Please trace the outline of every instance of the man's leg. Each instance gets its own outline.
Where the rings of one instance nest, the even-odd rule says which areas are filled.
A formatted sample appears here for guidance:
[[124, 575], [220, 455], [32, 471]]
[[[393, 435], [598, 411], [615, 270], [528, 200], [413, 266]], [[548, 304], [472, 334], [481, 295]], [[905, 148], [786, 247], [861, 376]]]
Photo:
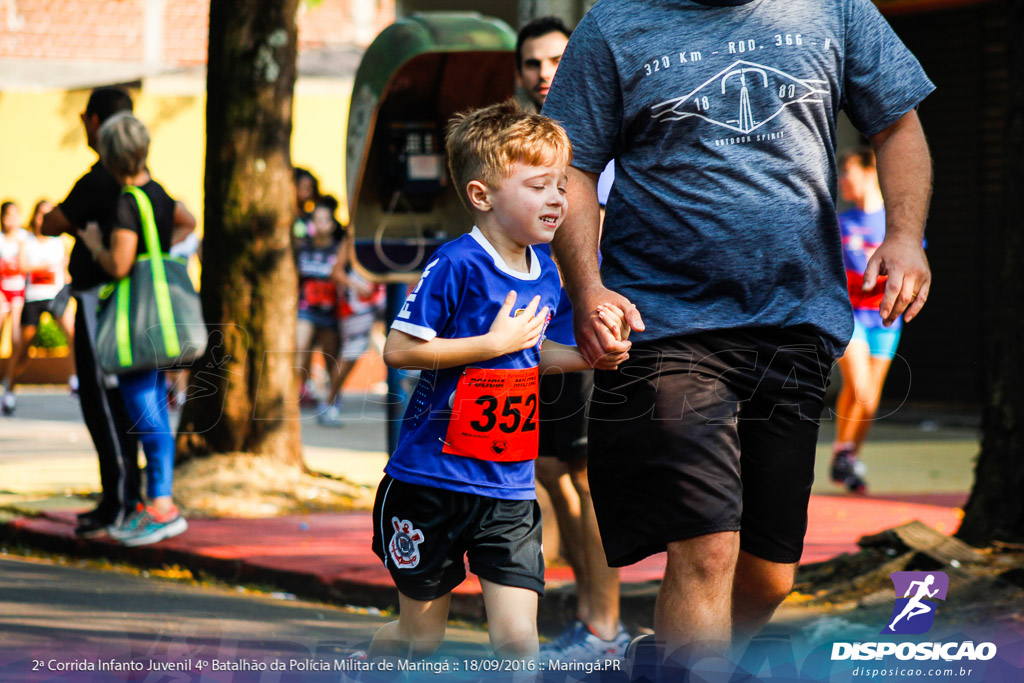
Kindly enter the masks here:
[[777, 607], [791, 591], [797, 565], [803, 552], [803, 540], [807, 526], [809, 497], [814, 478], [814, 464], [820, 417], [824, 409], [825, 388], [831, 359], [818, 334], [803, 327], [783, 330], [759, 332], [758, 366], [748, 375], [741, 393], [750, 396], [740, 413], [738, 425], [741, 448], [741, 468], [743, 487], [743, 506], [741, 548], [734, 578], [732, 615], [736, 622], [734, 632], [737, 636], [748, 637], [757, 633], [769, 620]]
[[[115, 521], [113, 517], [124, 515], [131, 511], [140, 498], [137, 440], [133, 435], [131, 423], [118, 390], [107, 388], [104, 374], [97, 363], [93, 343], [96, 325], [95, 310], [97, 299], [94, 293], [82, 293], [78, 298], [76, 325], [77, 333], [74, 340], [75, 361], [80, 381], [79, 397], [83, 417], [97, 452], [103, 497], [100, 507], [102, 517]], [[100, 529], [82, 529], [88, 534]]]
[[619, 570], [608, 566], [602, 543], [589, 484], [586, 457], [569, 462], [570, 477], [580, 500], [580, 517], [585, 583], [578, 582], [580, 593], [578, 615], [598, 637], [604, 640], [611, 640], [620, 634], [619, 587]]
[[570, 477], [568, 465], [554, 457], [543, 456], [535, 460], [535, 472], [537, 481], [547, 493], [556, 517], [559, 535], [559, 550], [561, 555], [569, 564], [577, 584], [578, 605], [577, 614], [583, 621], [589, 611], [587, 581], [581, 523], [580, 500]]
[[797, 564], [784, 564], [767, 561], [744, 551], [740, 551], [733, 583], [732, 602], [733, 636], [736, 641], [746, 640], [757, 634], [769, 621], [777, 608], [792, 590]]
[[739, 548], [739, 534], [735, 532], [720, 532], [669, 543], [667, 547], [667, 567], [655, 606], [654, 625], [657, 638], [664, 643], [666, 655], [670, 656], [682, 649], [685, 657], [694, 657], [706, 653], [724, 654], [728, 649], [732, 632], [731, 613], [733, 582]]
[[502, 658], [532, 658], [538, 653], [537, 613], [538, 595], [535, 591], [524, 588], [502, 585], [480, 578], [488, 625], [490, 641], [496, 655]]
[[687, 656], [727, 650], [731, 634], [730, 608], [742, 509], [740, 446], [736, 418], [741, 401], [727, 380], [752, 364], [756, 351], [742, 352], [753, 343], [740, 335], [707, 333], [635, 345], [619, 372], [596, 372], [589, 427], [589, 480], [607, 562], [621, 567], [667, 548], [668, 563], [655, 608], [655, 631], [670, 653], [682, 646], [697, 646], [696, 653], [688, 647]]
[[451, 598], [450, 593], [434, 600], [420, 601], [399, 593], [400, 612], [398, 620], [384, 625], [374, 635], [369, 648], [369, 657], [392, 656], [406, 658], [420, 658], [430, 656], [440, 645], [444, 639]]
[[[581, 500], [570, 474], [569, 458], [573, 455], [575, 442], [586, 437], [585, 418], [586, 401], [589, 396], [589, 382], [584, 390], [582, 373], [547, 374], [541, 377], [539, 389], [541, 431], [539, 439], [539, 457], [535, 462], [536, 479], [548, 494], [556, 519], [559, 532], [559, 552], [571, 567], [576, 584], [577, 600], [576, 617], [585, 623], [591, 610], [589, 603], [590, 588], [581, 518]], [[572, 622], [562, 636], [576, 632], [579, 623]]]

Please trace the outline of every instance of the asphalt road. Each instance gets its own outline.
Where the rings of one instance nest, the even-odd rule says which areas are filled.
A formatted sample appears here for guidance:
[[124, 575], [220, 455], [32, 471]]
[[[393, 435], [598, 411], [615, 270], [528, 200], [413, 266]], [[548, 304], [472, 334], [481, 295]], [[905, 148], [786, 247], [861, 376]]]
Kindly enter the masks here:
[[[245, 594], [124, 572], [64, 566], [44, 561], [5, 557], [0, 558], [0, 681], [23, 683], [35, 681], [232, 681], [345, 680], [336, 673], [310, 673], [304, 662], [344, 660], [354, 650], [365, 648], [376, 627], [395, 617], [264, 595]], [[484, 631], [451, 626], [439, 658], [485, 657], [487, 637]], [[185, 668], [181, 671], [161, 671], [166, 666]], [[258, 667], [226, 671], [231, 666]], [[103, 665], [118, 670], [98, 672]], [[144, 667], [133, 672], [125, 669], [129, 666]]]

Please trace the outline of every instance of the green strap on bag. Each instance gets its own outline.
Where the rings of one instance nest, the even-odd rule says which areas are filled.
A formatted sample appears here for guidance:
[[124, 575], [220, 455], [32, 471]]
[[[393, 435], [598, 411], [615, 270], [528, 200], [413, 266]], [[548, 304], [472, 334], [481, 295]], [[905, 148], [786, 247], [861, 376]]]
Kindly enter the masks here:
[[[166, 354], [170, 357], [176, 357], [181, 353], [169, 288], [163, 261], [164, 257], [161, 249], [152, 206], [148, 197], [140, 188], [133, 186], [126, 186], [122, 192], [133, 195], [138, 206], [146, 251], [139, 259], [150, 259], [154, 294]], [[130, 333], [130, 277], [124, 277], [118, 284], [116, 335], [119, 362], [124, 368], [132, 365], [132, 355]]]

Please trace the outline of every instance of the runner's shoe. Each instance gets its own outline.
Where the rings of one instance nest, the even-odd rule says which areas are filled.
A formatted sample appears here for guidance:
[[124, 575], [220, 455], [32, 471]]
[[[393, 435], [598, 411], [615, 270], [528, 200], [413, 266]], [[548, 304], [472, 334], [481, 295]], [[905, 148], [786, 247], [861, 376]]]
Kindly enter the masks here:
[[131, 547], [152, 544], [179, 535], [188, 529], [188, 525], [176, 506], [162, 516], [150, 507], [142, 507], [134, 513], [124, 525], [118, 528], [112, 528], [108, 531], [109, 535], [123, 545]]
[[96, 509], [77, 518], [77, 523], [74, 532], [77, 537], [82, 538], [94, 538], [105, 534], [109, 535], [111, 529], [117, 522], [117, 514], [102, 510]]
[[322, 426], [339, 428], [344, 426], [342, 416], [342, 412], [340, 406], [336, 404], [332, 404], [323, 408], [317, 415], [317, 422]]
[[571, 632], [567, 629], [565, 633], [568, 637], [564, 645], [560, 647], [553, 647], [553, 643], [542, 649], [540, 653], [542, 657], [559, 659], [565, 661], [578, 661], [582, 662], [609, 659], [623, 659], [631, 638], [620, 623], [618, 634], [610, 640], [605, 640], [596, 635], [585, 623], [578, 620]]
[[318, 400], [315, 394], [315, 386], [309, 382], [304, 382], [300, 387], [299, 397], [300, 407], [308, 407], [317, 405]]
[[565, 628], [562, 632], [551, 641], [540, 646], [540, 654], [543, 656], [558, 656], [567, 647], [572, 643], [582, 638], [582, 632], [588, 631], [587, 625], [578, 618], [574, 618]]
[[649, 634], [637, 636], [630, 641], [626, 649], [624, 668], [631, 682], [645, 682], [652, 683], [659, 680], [659, 672], [661, 661], [659, 650], [654, 636]]
[[81, 513], [77, 513], [76, 520], [80, 522], [89, 517], [108, 516], [102, 502], [95, 507]]
[[115, 540], [119, 541], [122, 536], [135, 532], [142, 518], [146, 507], [139, 501], [133, 511], [124, 516], [120, 521], [111, 524], [107, 531], [108, 536]]
[[835, 453], [831, 466], [831, 477], [834, 482], [843, 486], [850, 492], [862, 494], [867, 492], [867, 485], [864, 479], [867, 469], [866, 465], [850, 450], [843, 450]]
[[14, 415], [16, 408], [16, 401], [15, 394], [9, 390], [4, 393], [2, 401], [2, 411], [4, 415], [9, 416]]

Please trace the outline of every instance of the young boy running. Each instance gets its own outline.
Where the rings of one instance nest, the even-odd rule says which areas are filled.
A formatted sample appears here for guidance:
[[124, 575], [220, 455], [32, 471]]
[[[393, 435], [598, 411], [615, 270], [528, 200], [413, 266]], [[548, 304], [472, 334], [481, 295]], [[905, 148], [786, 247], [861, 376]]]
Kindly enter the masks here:
[[[383, 353], [388, 366], [423, 370], [408, 408], [398, 446], [387, 466], [374, 503], [374, 552], [383, 560], [399, 590], [400, 618], [376, 632], [369, 656], [423, 657], [432, 653], [443, 640], [452, 590], [465, 579], [464, 555], [481, 583], [492, 647], [499, 657], [532, 657], [538, 650], [536, 619], [538, 596], [544, 591], [540, 511], [535, 497], [533, 460], [537, 457], [538, 367], [574, 371], [591, 367], [574, 348], [541, 341], [559, 300], [560, 278], [553, 261], [530, 246], [549, 242], [566, 214], [565, 181], [572, 148], [562, 128], [548, 118], [523, 111], [512, 101], [453, 117], [447, 133], [448, 167], [460, 196], [475, 220], [473, 231], [441, 247], [426, 266], [421, 279], [394, 322]], [[622, 311], [610, 308], [595, 323], [620, 331]], [[604, 358], [601, 367], [614, 370], [627, 354]]]

